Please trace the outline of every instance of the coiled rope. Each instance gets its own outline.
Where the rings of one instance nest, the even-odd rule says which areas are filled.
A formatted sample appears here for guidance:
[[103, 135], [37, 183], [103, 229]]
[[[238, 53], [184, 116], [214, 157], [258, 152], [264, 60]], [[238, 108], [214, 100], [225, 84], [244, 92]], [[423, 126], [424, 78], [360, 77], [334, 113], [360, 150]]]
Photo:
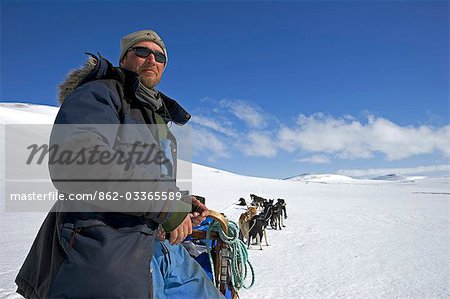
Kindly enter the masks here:
[[[231, 282], [233, 287], [236, 292], [243, 287], [247, 289], [251, 288], [255, 281], [255, 275], [254, 270], [248, 258], [248, 252], [244, 243], [238, 238], [239, 234], [239, 227], [235, 222], [228, 220], [228, 234], [225, 234], [218, 221], [213, 220], [209, 225], [207, 230], [206, 239], [208, 255], [211, 266], [212, 274], [214, 285], [217, 285], [216, 282], [213, 262], [211, 252], [211, 232], [217, 233], [222, 241], [227, 244], [230, 252], [228, 260], [229, 265], [231, 268]], [[249, 286], [243, 285], [248, 273], [248, 268], [250, 269], [252, 277], [251, 283]]]

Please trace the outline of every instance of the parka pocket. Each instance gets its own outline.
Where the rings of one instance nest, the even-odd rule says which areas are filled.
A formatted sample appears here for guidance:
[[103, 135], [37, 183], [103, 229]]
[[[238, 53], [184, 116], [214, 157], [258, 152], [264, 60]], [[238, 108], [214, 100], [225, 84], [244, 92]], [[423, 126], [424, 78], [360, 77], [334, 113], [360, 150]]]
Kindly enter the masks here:
[[151, 276], [149, 267], [153, 253], [154, 231], [144, 225], [140, 225], [115, 229], [98, 220], [85, 220], [70, 224], [63, 224], [61, 231], [61, 243], [68, 256], [57, 273], [53, 281], [49, 297], [64, 298], [147, 298], [151, 289], [149, 283]]

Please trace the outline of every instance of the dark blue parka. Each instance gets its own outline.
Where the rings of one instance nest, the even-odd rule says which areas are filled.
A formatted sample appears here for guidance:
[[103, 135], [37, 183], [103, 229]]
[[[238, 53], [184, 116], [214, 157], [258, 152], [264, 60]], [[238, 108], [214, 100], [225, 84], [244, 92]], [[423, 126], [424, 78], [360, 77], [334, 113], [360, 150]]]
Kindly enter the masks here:
[[[131, 213], [103, 212], [61, 212], [61, 207], [56, 204], [43, 223], [28, 255], [16, 279], [18, 287], [17, 292], [27, 298], [151, 298], [152, 294], [150, 262], [153, 254], [153, 245], [155, 230], [162, 223], [167, 231], [173, 230], [185, 217], [188, 212], [171, 213], [164, 211], [143, 211]], [[166, 122], [170, 120], [181, 125], [189, 120], [190, 116], [177, 102], [161, 93], [165, 108], [155, 112], [150, 105], [134, 96], [139, 81], [136, 73], [114, 67], [104, 59], [91, 57], [84, 68], [72, 72], [61, 88], [60, 98], [62, 104], [54, 124], [156, 124], [155, 114], [160, 115]], [[140, 177], [150, 175], [144, 170], [134, 170], [127, 177]], [[175, 158], [176, 164], [176, 141], [173, 135], [167, 131]], [[65, 186], [53, 180], [59, 192], [65, 192]], [[52, 176], [61, 174], [57, 168], [49, 167]], [[157, 141], [158, 137], [153, 133], [146, 137]], [[170, 188], [177, 190], [175, 185]]]

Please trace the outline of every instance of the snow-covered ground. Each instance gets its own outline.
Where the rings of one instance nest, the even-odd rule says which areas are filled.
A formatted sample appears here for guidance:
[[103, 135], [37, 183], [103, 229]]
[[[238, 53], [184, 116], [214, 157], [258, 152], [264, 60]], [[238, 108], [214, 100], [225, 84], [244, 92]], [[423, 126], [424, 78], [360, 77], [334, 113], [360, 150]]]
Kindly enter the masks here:
[[[235, 204], [241, 196], [248, 199], [251, 192], [267, 198], [282, 198], [286, 199], [288, 217], [285, 222], [286, 227], [282, 231], [268, 230], [269, 246], [263, 246], [262, 252], [257, 245], [250, 249], [249, 256], [256, 272], [256, 281], [253, 289], [240, 291], [240, 298], [446, 298], [450, 298], [450, 255], [449, 248], [450, 177], [428, 177], [405, 178], [388, 176], [384, 179], [362, 180], [336, 175], [307, 175], [287, 180], [279, 180], [242, 176], [203, 166], [193, 164], [193, 194], [204, 195], [210, 208], [224, 213], [235, 221], [244, 210]], [[15, 292], [14, 279], [46, 214], [38, 213], [8, 213], [1, 211], [0, 216], [0, 298], [21, 298]], [[56, 108], [36, 106], [32, 107], [20, 107], [10, 104], [7, 108], [3, 103], [0, 107], [0, 123], [17, 122], [32, 123], [34, 113], [38, 122], [46, 120], [50, 123], [56, 112]], [[18, 120], [15, 112], [29, 119]], [[0, 199], [4, 201], [3, 191]]]
[[[194, 189], [210, 198], [211, 205], [221, 210], [235, 220], [242, 211], [231, 203], [242, 196], [248, 198], [251, 192], [267, 198], [286, 198], [288, 218], [285, 223], [287, 227], [281, 231], [269, 230], [269, 246], [260, 251], [256, 245], [250, 252], [250, 259], [256, 270], [256, 283], [253, 289], [241, 291], [241, 298], [450, 298], [449, 281], [450, 258], [449, 226], [450, 178], [426, 178], [415, 181], [377, 181], [334, 178], [330, 175], [317, 176], [311, 181], [288, 181], [253, 178], [218, 172], [200, 167], [194, 167]], [[213, 190], [210, 182], [216, 182]]]
[[36, 105], [24, 103], [0, 103], [0, 124], [52, 124], [58, 111], [57, 107], [41, 105]]

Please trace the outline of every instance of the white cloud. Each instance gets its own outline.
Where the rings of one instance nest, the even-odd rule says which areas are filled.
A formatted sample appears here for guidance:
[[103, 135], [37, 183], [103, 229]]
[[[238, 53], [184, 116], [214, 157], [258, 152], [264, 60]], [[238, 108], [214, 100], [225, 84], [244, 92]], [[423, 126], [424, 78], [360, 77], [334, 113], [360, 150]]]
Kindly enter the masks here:
[[397, 160], [410, 157], [416, 155], [425, 154], [429, 154], [436, 150], [441, 152], [446, 156], [450, 156], [450, 125], [439, 129], [435, 129], [426, 126], [414, 127], [410, 126], [404, 127], [399, 126], [388, 120], [379, 118], [377, 119], [370, 119], [369, 124], [366, 131], [370, 140], [369, 144], [372, 150], [384, 153], [389, 161]]
[[230, 137], [234, 137], [237, 138], [238, 134], [234, 129], [230, 127], [230, 123], [228, 121], [226, 125], [223, 125], [219, 124], [216, 120], [201, 116], [193, 116], [191, 120], [194, 124], [197, 124], [206, 128], [208, 128], [225, 135]]
[[[208, 110], [208, 117], [201, 116], [193, 117], [193, 123], [200, 126], [213, 136], [218, 150], [220, 140], [222, 148], [227, 143], [227, 152], [231, 153], [239, 151], [248, 156], [257, 156], [269, 158], [275, 158], [279, 152], [293, 153], [302, 158], [296, 161], [317, 164], [331, 163], [331, 160], [342, 159], [352, 160], [361, 159], [367, 159], [381, 156], [387, 161], [395, 161], [421, 155], [427, 155], [440, 154], [445, 157], [450, 157], [450, 125], [435, 127], [423, 125], [419, 126], [403, 126], [381, 117], [376, 117], [367, 112], [363, 113], [367, 119], [361, 120], [349, 114], [339, 117], [335, 117], [322, 113], [317, 113], [309, 116], [300, 114], [295, 124], [282, 123], [275, 117], [266, 112], [259, 106], [240, 100], [231, 100], [223, 99], [218, 101], [208, 100], [214, 106]], [[237, 119], [243, 122], [244, 126]]]
[[230, 150], [221, 139], [211, 132], [203, 128], [193, 128], [193, 140], [192, 149], [194, 155], [198, 155], [206, 153], [209, 154], [208, 160], [213, 161], [219, 158], [226, 158], [230, 157]]
[[274, 142], [274, 138], [270, 134], [262, 132], [250, 132], [246, 135], [249, 142], [242, 146], [242, 150], [246, 155], [251, 156], [257, 156], [271, 158], [275, 157], [277, 154], [276, 142]]
[[407, 168], [383, 168], [361, 169], [356, 169], [340, 170], [336, 173], [343, 175], [351, 176], [356, 177], [370, 177], [384, 175], [388, 174], [409, 175], [415, 175], [422, 174], [420, 175], [440, 173], [445, 172], [448, 174], [450, 173], [450, 164], [445, 164], [443, 165], [434, 165], [422, 166]]
[[230, 101], [226, 100], [221, 100], [220, 102], [221, 106], [225, 107], [235, 116], [239, 119], [245, 122], [249, 127], [259, 129], [267, 127], [267, 122], [266, 118], [260, 108], [241, 100]]
[[450, 125], [437, 129], [425, 126], [416, 127], [410, 126], [403, 127], [383, 118], [369, 116], [366, 125], [348, 116], [340, 118], [336, 118], [320, 113], [311, 116], [299, 115], [296, 127], [282, 127], [278, 133], [278, 140], [281, 148], [289, 152], [300, 151], [327, 154], [336, 154], [339, 158], [352, 159], [370, 158], [377, 152], [384, 154], [389, 161], [402, 159], [421, 154], [430, 154], [438, 150], [446, 156], [450, 156]]
[[325, 155], [312, 155], [312, 156], [300, 159], [297, 159], [298, 162], [304, 162], [314, 164], [327, 164], [331, 163], [331, 161], [329, 157]]

